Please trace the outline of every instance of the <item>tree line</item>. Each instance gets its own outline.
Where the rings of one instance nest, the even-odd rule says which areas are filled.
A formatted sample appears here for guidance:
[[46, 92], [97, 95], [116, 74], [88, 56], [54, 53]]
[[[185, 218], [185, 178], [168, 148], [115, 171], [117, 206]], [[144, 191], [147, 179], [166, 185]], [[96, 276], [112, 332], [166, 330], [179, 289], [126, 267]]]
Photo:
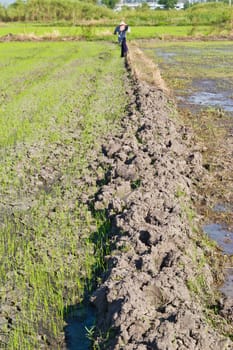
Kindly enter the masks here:
[[0, 4], [0, 21], [38, 21], [45, 22], [68, 21], [75, 23], [81, 19], [91, 20], [90, 19], [98, 20], [102, 18], [110, 18], [114, 16], [114, 14], [112, 10], [105, 6], [98, 6], [95, 0], [81, 0], [77, 1], [73, 0], [25, 0], [27, 1], [19, 0], [15, 2], [6, 7]]
[[[119, 14], [108, 7], [112, 7], [115, 0], [102, 0], [102, 5], [105, 1], [108, 6], [100, 6], [100, 1], [96, 0], [17, 0], [14, 3], [6, 7], [0, 5], [0, 21], [4, 22], [13, 21], [38, 22], [43, 23], [61, 23], [63, 22], [77, 25], [84, 20], [94, 24], [98, 21], [98, 23], [109, 24], [111, 25], [124, 18], [125, 18], [130, 25], [165, 25], [169, 24], [182, 25], [217, 25], [232, 26], [233, 10], [229, 5], [222, 2], [203, 3], [195, 4], [184, 11], [168, 10], [151, 10], [145, 4], [135, 10], [131, 10], [125, 7]], [[167, 1], [173, 5], [175, 0], [160, 0], [161, 4]]]

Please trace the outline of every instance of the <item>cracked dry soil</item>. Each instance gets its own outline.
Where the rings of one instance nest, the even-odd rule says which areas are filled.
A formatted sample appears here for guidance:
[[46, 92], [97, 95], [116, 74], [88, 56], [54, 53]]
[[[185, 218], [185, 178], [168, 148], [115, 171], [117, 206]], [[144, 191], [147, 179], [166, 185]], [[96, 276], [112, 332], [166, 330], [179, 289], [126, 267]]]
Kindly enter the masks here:
[[[200, 228], [200, 217], [194, 214], [193, 201], [197, 196], [196, 185], [205, 175], [206, 170], [202, 165], [201, 148], [194, 144], [191, 131], [178, 122], [170, 99], [162, 90], [145, 82], [134, 79], [133, 83], [128, 83], [128, 91], [131, 101], [128, 114], [122, 121], [122, 132], [117, 136], [110, 136], [103, 146], [103, 154], [99, 160], [103, 168], [107, 169], [104, 180], [104, 184], [96, 195], [95, 202], [95, 210], [106, 210], [111, 221], [113, 252], [107, 259], [109, 268], [103, 278], [103, 282], [93, 294], [91, 300], [97, 309], [97, 327], [99, 331], [96, 342], [101, 349], [130, 350], [136, 349], [141, 350], [212, 350], [233, 349], [233, 342], [229, 336], [231, 332], [232, 302], [217, 294], [216, 277], [223, 279], [221, 253], [206, 241]], [[228, 320], [220, 315], [227, 302]], [[105, 338], [99, 334], [107, 334]]]

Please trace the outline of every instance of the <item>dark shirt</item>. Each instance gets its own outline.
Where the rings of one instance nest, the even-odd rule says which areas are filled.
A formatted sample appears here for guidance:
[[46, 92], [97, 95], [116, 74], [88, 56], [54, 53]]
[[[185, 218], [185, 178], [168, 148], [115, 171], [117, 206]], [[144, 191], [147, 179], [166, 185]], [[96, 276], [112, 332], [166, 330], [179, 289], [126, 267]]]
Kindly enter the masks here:
[[118, 34], [118, 41], [121, 42], [122, 42], [122, 40], [126, 38], [126, 33], [128, 29], [128, 25], [123, 26], [126, 27], [122, 30], [120, 30], [121, 25], [119, 25], [115, 28], [114, 33], [114, 34]]

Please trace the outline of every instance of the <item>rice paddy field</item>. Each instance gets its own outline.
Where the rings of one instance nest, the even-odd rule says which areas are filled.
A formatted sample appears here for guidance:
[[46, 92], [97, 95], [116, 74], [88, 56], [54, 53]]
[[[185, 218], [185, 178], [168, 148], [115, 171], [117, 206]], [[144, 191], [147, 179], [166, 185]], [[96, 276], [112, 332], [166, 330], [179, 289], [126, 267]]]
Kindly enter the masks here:
[[[72, 37], [77, 39], [102, 40], [114, 40], [114, 34], [113, 36], [114, 28], [118, 23], [116, 20], [116, 24], [111, 26], [107, 25], [96, 26], [92, 25], [80, 25], [76, 26], [66, 25], [45, 25], [37, 23], [22, 23], [18, 22], [12, 23], [4, 23], [0, 24], [0, 38], [10, 34], [31, 37], [44, 37], [50, 39], [61, 39], [65, 37]], [[164, 25], [144, 26], [136, 25], [138, 26], [130, 25], [130, 31], [127, 35], [129, 40], [140, 39], [157, 38], [162, 39], [168, 36], [176, 37], [183, 36], [187, 37], [192, 36], [225, 35], [229, 34], [229, 27], [225, 26], [207, 25]]]
[[59, 349], [64, 346], [64, 329], [66, 313], [70, 306], [80, 303], [84, 298], [85, 292], [92, 288], [93, 277], [98, 269], [103, 269], [104, 242], [108, 223], [102, 214], [94, 212], [85, 202], [83, 195], [90, 196], [96, 192], [96, 185], [92, 180], [93, 172], [101, 173], [102, 169], [89, 166], [95, 163], [95, 153], [100, 150], [102, 139], [109, 131], [113, 132], [119, 128], [119, 120], [125, 112], [128, 97], [122, 92], [124, 81], [124, 64], [120, 57], [119, 47], [108, 43], [67, 42], [63, 43], [35, 42], [9, 42], [0, 44], [0, 62], [1, 70], [0, 93], [0, 230], [0, 284], [0, 349], [37, 349], [46, 348]]
[[[231, 67], [231, 60], [233, 49], [233, 45], [231, 41], [211, 41], [207, 42], [203, 41], [186, 41], [184, 40], [179, 42], [166, 42], [162, 43], [157, 41], [143, 42], [140, 45], [143, 49], [145, 53], [149, 55], [158, 65], [164, 78], [169, 84], [175, 95], [182, 97], [187, 97], [196, 91], [198, 91], [203, 81], [209, 81], [209, 85], [205, 88], [211, 90], [211, 85], [215, 86], [216, 93], [222, 91], [231, 93], [232, 89], [233, 75]], [[206, 107], [211, 106], [210, 101], [206, 97]], [[198, 100], [196, 104], [198, 105]]]
[[[0, 253], [1, 260], [0, 269], [0, 348], [9, 350], [64, 349], [64, 331], [67, 315], [72, 308], [84, 301], [86, 293], [92, 290], [98, 271], [104, 269], [104, 256], [109, 253], [108, 236], [109, 223], [103, 212], [94, 210], [90, 201], [98, 190], [96, 182], [107, 171], [98, 164], [96, 156], [106, 135], [117, 133], [120, 128], [120, 120], [127, 112], [128, 97], [125, 91], [124, 81], [126, 70], [113, 34], [114, 27], [63, 27], [22, 24], [0, 26], [0, 36], [11, 34], [30, 36], [56, 37], [74, 36], [78, 38], [99, 39], [112, 39], [108, 41], [70, 41], [0, 42], [0, 65], [1, 69], [0, 92]], [[165, 79], [171, 83], [171, 88], [181, 92], [182, 98], [186, 99], [199, 89], [201, 79], [210, 80], [219, 91], [225, 88], [232, 92], [232, 73], [231, 68], [232, 46], [229, 42], [218, 43], [194, 42], [157, 42], [142, 41], [140, 46], [159, 66]], [[161, 39], [172, 32], [174, 36], [216, 33], [212, 27], [157, 26], [151, 27], [132, 27], [128, 39], [155, 37]], [[211, 126], [213, 113], [206, 113]], [[216, 67], [216, 60], [222, 63]]]
[[[214, 182], [204, 186], [209, 192], [209, 196], [213, 202], [212, 207], [207, 210], [207, 205], [204, 210], [209, 222], [216, 224], [221, 222], [223, 226], [227, 226], [230, 232], [232, 232], [232, 149], [233, 109], [232, 105], [233, 95], [233, 81], [232, 62], [233, 46], [232, 41], [184, 41], [180, 42], [141, 42], [140, 46], [144, 51], [158, 66], [163, 77], [169, 86], [176, 100], [180, 116], [183, 116], [183, 123], [192, 127], [195, 132], [195, 137], [197, 141], [206, 145], [207, 152], [203, 152], [203, 160], [207, 166], [214, 175]], [[221, 211], [217, 210], [219, 206], [225, 209]], [[224, 236], [220, 233], [221, 238]]]

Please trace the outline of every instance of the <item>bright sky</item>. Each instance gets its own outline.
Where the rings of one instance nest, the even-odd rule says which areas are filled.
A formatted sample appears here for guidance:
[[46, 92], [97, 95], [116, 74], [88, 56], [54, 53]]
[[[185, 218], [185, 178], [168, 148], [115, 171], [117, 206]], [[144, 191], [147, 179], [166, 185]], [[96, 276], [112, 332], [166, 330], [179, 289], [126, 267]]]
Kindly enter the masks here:
[[15, 0], [0, 0], [0, 4], [4, 5], [8, 5], [15, 2]]

